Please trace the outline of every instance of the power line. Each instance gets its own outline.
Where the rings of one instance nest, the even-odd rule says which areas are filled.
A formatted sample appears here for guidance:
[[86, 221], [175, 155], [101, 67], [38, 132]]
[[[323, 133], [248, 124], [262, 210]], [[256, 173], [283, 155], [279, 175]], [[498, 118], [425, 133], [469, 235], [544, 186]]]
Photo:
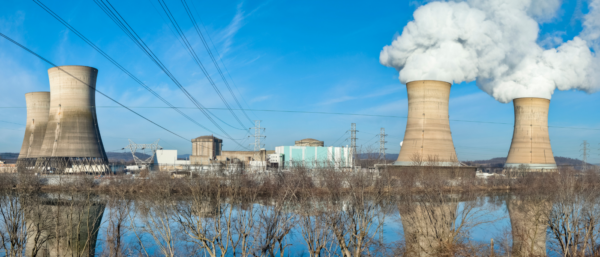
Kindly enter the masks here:
[[[204, 29], [209, 40], [215, 51], [219, 57], [218, 59], [224, 67], [227, 74], [231, 80], [238, 93], [246, 105], [246, 106], [250, 107], [250, 106], [241, 93], [235, 81], [231, 75], [231, 73], [223, 61], [219, 52], [208, 31], [204, 25], [202, 21], [200, 13], [198, 9], [192, 0], [192, 4], [200, 22], [200, 23]], [[250, 109], [250, 113], [251, 112], [255, 115], [257, 115], [252, 112]]]
[[224, 83], [227, 87], [230, 93], [236, 102], [238, 106], [242, 111], [248, 120], [251, 122], [253, 121], [251, 120], [243, 109], [237, 98], [231, 88], [221, 69], [205, 39], [203, 34], [200, 29], [188, 5], [186, 0], [181, 0], [182, 3], [197, 33], [201, 40], [211, 59], [213, 63], [221, 77]]
[[343, 135], [339, 137], [341, 138], [339, 138], [335, 141], [334, 142], [334, 143], [330, 145], [335, 146], [336, 143], [345, 136], [348, 132], [347, 130], [344, 134], [341, 134]]
[[218, 88], [207, 70], [198, 56], [187, 38], [170, 10], [167, 5], [163, 0], [158, 0], [161, 7], [167, 16], [167, 17], [175, 29], [178, 35], [184, 46], [200, 68], [203, 73], [215, 91], [227, 108], [243, 128], [244, 125], [231, 108], [226, 100]]
[[[152, 51], [135, 31], [112, 5], [108, 0], [106, 0], [107, 4], [103, 3], [102, 0], [93, 0], [105, 14], [133, 41], [139, 48], [143, 50], [146, 55], [169, 77], [192, 102], [211, 122], [216, 127], [229, 139], [234, 139], [212, 118], [214, 117], [230, 127], [235, 128], [222, 120], [217, 116], [214, 115], [192, 96], [174, 76], [168, 69]], [[231, 140], [244, 148], [238, 141]]]
[[23, 126], [27, 126], [26, 125], [12, 122], [6, 121], [4, 121], [0, 120], [0, 122], [11, 124]]
[[[329, 115], [354, 116], [374, 117], [387, 118], [391, 118], [408, 119], [408, 117], [404, 116], [383, 115], [371, 114], [349, 113], [327, 112], [304, 111], [290, 110], [280, 110], [258, 109], [245, 109], [246, 111], [267, 112], [290, 113], [314, 114]], [[455, 120], [451, 119], [449, 121], [474, 123], [487, 124], [514, 125], [514, 123], [493, 122], [487, 121], [461, 120]], [[570, 127], [556, 126], [552, 126], [550, 125], [547, 127], [552, 128], [566, 129], [583, 130], [600, 131], [600, 129], [590, 128]], [[167, 107], [148, 107], [139, 106], [135, 107], [129, 107], [135, 109], [154, 109], [169, 108]], [[95, 108], [119, 108], [119, 106], [98, 106]], [[0, 109], [27, 108], [25, 107], [0, 107]], [[223, 108], [209, 108], [205, 107], [205, 109], [212, 110], [228, 110]], [[195, 109], [197, 108], [191, 107], [173, 107], [180, 109]], [[419, 118], [417, 119], [436, 120], [440, 120], [435, 118]], [[377, 135], [374, 133], [368, 133], [370, 134]], [[237, 108], [232, 110], [238, 110]]]
[[[244, 109], [248, 111], [267, 112], [290, 113], [314, 114], [329, 115], [356, 116], [373, 117], [388, 118], [392, 118], [407, 119], [409, 118], [406, 116], [382, 115], [372, 114], [348, 113], [330, 112], [303, 111], [291, 110], [283, 110], [261, 109]], [[450, 121], [461, 122], [475, 123], [486, 124], [492, 124], [509, 125], [514, 126], [514, 123], [497, 122], [485, 121], [463, 120], [459, 120], [449, 119]], [[548, 125], [549, 128], [571, 129], [580, 130], [585, 130], [600, 131], [600, 129], [572, 127], [554, 126]], [[130, 108], [146, 108], [153, 109], [168, 108], [166, 107], [145, 107], [139, 106]], [[118, 108], [118, 106], [99, 106], [96, 108]], [[226, 110], [228, 109], [222, 108], [204, 108], [211, 110]], [[197, 109], [192, 107], [174, 107], [181, 109]], [[443, 119], [429, 118], [419, 118], [417, 119], [436, 120], [441, 120]], [[27, 108], [25, 107], [0, 107], [1, 108]], [[232, 109], [235, 110], [240, 110], [238, 109]]]
[[93, 43], [81, 33], [64, 20], [45, 5], [38, 0], [33, 0], [37, 4], [48, 13], [65, 26], [80, 38], [121, 70], [136, 82], [147, 90], [157, 98], [170, 107], [167, 108], [173, 109], [178, 112], [178, 113], [197, 125], [214, 134], [220, 135], [215, 133], [206, 127], [196, 121], [184, 113], [178, 108], [174, 106], [169, 102], [153, 90], [143, 82], [121, 65], [106, 53]]
[[37, 57], [47, 63], [57, 68], [66, 74], [72, 77], [85, 85], [86, 85], [98, 93], [102, 95], [108, 99], [114, 102], [122, 107], [127, 109], [138, 116], [157, 126], [170, 133], [185, 140], [190, 140], [162, 126], [151, 120], [136, 112], [124, 105], [112, 98], [93, 87], [76, 77], [66, 71], [62, 69], [57, 65], [41, 56], [24, 46], [2, 33], [0, 35], [9, 41], [18, 46]]

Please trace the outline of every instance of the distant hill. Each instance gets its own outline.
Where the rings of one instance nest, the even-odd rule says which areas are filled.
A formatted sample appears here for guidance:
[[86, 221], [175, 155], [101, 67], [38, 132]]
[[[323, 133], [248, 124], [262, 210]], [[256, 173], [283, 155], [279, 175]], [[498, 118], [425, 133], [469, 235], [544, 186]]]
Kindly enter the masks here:
[[[464, 163], [469, 164], [467, 165], [486, 167], [499, 168], [503, 167], [507, 159], [506, 157], [498, 157], [487, 160], [465, 161]], [[568, 166], [581, 167], [585, 164], [582, 160], [565, 157], [555, 156], [555, 161], [558, 166]], [[588, 165], [594, 165], [589, 163], [588, 163]]]
[[[359, 153], [357, 156], [357, 158], [362, 159], [378, 159], [378, 153]], [[387, 153], [385, 157], [386, 157], [387, 160], [396, 161], [398, 157], [398, 153], [391, 153], [393, 154]]]
[[[109, 160], [109, 161], [114, 162], [122, 161], [124, 162], [128, 162], [133, 161], [133, 157], [131, 153], [129, 152], [124, 152], [126, 153], [120, 152], [106, 152], [107, 156]], [[141, 153], [136, 153], [136, 156], [141, 159], [144, 159], [150, 157], [150, 155]]]
[[[114, 162], [121, 161], [127, 162], [129, 161], [133, 161], [133, 157], [131, 153], [113, 152], [108, 152], [106, 153], [109, 160], [110, 161]], [[9, 163], [13, 162], [17, 159], [19, 154], [17, 153], [0, 153], [0, 160], [6, 161]], [[143, 159], [149, 157], [149, 155], [141, 153], [136, 153], [136, 156]]]

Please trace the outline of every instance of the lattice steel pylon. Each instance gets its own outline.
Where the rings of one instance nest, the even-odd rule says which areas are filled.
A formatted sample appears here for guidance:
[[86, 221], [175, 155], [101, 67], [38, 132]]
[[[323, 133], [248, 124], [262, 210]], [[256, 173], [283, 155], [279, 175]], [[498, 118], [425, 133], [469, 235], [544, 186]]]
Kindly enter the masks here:
[[381, 161], [385, 161], [386, 159], [386, 152], [385, 143], [387, 143], [387, 141], [385, 141], [385, 137], [387, 136], [385, 133], [385, 128], [381, 128], [380, 131], [380, 143], [379, 156], [379, 160]]
[[582, 146], [583, 163], [583, 167], [582, 167], [584, 171], [587, 171], [587, 160], [588, 154], [589, 142], [588, 144], [586, 140], [584, 140], [581, 146]]
[[351, 123], [351, 131], [350, 129], [351, 135], [350, 139], [351, 143], [351, 147], [353, 159], [353, 162], [356, 158], [357, 150], [356, 140], [357, 142], [356, 132], [357, 134], [358, 130], [356, 130], [356, 123]]
[[265, 131], [265, 128], [261, 128], [260, 122], [262, 122], [259, 120], [255, 120], [255, 127], [249, 129], [254, 129], [255, 131], [254, 135], [248, 137], [254, 137], [255, 142], [254, 143], [249, 145], [254, 145], [254, 151], [259, 151], [261, 148], [261, 146], [264, 147], [264, 145], [261, 145], [261, 138], [266, 138], [266, 136], [261, 136], [261, 130]]
[[[129, 143], [130, 143], [126, 148], [130, 149], [131, 152], [134, 160], [137, 166], [144, 166], [148, 167], [149, 164], [153, 163], [153, 160], [156, 153], [156, 150], [163, 149], [157, 143], [161, 140], [159, 139], [152, 144], [137, 144], [133, 142], [133, 141], [129, 139]], [[135, 155], [135, 154], [138, 149], [144, 150], [143, 151], [143, 153], [146, 154], [146, 149], [149, 149], [150, 153], [150, 157], [149, 157], [145, 159], [141, 159]]]

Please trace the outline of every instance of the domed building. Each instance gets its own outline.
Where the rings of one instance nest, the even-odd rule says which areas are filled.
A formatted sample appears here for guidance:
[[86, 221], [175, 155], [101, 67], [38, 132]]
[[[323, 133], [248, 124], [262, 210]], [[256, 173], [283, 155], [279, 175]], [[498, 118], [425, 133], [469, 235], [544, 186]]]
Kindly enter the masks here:
[[324, 145], [324, 141], [320, 141], [315, 139], [309, 138], [305, 139], [304, 139], [297, 141], [295, 141], [295, 146], [306, 146], [319, 147], [323, 147]]

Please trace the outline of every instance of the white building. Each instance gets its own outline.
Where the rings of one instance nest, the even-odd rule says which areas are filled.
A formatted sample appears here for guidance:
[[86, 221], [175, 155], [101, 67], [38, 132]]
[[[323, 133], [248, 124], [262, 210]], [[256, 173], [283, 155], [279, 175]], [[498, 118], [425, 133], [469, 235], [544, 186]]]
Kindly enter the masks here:
[[190, 165], [190, 160], [178, 160], [177, 150], [157, 150], [154, 158], [154, 162], [155, 166], [157, 166], [159, 170], [169, 170], [182, 169], [186, 166]]

